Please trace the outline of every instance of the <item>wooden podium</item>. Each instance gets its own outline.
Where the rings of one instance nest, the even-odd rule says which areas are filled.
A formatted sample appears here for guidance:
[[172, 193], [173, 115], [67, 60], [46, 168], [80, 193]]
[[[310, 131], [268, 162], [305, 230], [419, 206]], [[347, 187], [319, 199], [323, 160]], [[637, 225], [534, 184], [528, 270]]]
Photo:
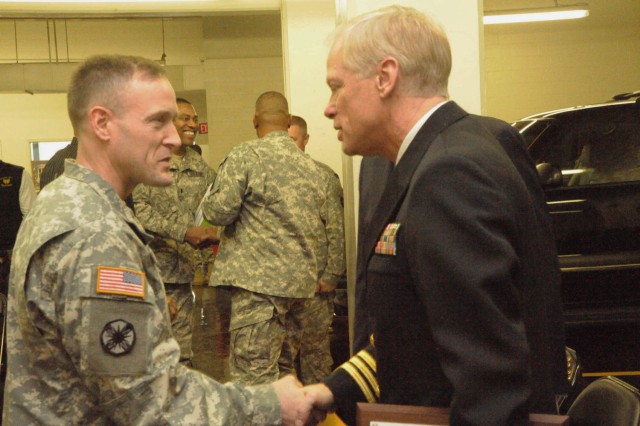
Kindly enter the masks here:
[[[357, 403], [357, 426], [399, 426], [403, 425], [418, 426], [445, 426], [449, 425], [449, 412], [448, 408], [379, 404]], [[543, 414], [530, 414], [529, 426], [566, 426], [570, 425], [568, 416]]]

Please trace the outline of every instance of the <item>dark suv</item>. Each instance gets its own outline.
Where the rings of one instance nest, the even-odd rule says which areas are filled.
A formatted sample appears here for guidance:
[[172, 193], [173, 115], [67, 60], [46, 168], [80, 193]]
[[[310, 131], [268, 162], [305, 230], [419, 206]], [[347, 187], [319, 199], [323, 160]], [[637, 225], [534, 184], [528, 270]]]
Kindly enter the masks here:
[[583, 376], [618, 375], [638, 386], [640, 377], [640, 91], [616, 96], [611, 101], [536, 114], [513, 123], [523, 136], [540, 174], [553, 222], [562, 273], [563, 298], [567, 335], [567, 345], [575, 349], [582, 361]]

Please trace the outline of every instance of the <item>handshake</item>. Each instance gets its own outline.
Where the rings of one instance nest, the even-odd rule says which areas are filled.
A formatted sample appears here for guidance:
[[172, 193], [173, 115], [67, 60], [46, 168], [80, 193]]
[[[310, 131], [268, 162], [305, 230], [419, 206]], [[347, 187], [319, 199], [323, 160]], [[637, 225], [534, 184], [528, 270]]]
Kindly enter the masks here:
[[286, 426], [292, 426], [315, 425], [325, 419], [327, 412], [332, 411], [334, 403], [334, 398], [332, 393], [327, 386], [321, 383], [305, 386], [304, 387], [294, 376], [290, 375], [277, 380], [273, 385], [280, 401], [282, 420], [282, 424]]

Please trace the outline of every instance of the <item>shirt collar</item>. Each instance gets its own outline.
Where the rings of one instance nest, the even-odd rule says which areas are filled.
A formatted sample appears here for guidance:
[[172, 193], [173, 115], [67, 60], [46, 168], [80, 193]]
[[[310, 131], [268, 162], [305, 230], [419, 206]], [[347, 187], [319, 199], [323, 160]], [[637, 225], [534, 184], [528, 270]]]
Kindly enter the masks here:
[[421, 117], [407, 134], [404, 139], [398, 151], [397, 157], [395, 163], [396, 166], [410, 145], [417, 134], [424, 124], [433, 113], [443, 105], [450, 101], [445, 100], [432, 108], [428, 111]]

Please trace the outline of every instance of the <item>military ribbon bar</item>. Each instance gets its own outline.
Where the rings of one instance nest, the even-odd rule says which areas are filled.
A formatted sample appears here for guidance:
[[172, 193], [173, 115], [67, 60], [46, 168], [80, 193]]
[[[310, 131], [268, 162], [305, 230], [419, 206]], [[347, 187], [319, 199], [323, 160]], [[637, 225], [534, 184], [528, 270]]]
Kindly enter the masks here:
[[375, 250], [375, 254], [390, 255], [395, 256], [397, 253], [397, 234], [400, 227], [400, 223], [389, 223], [385, 228], [379, 240], [376, 245]]

